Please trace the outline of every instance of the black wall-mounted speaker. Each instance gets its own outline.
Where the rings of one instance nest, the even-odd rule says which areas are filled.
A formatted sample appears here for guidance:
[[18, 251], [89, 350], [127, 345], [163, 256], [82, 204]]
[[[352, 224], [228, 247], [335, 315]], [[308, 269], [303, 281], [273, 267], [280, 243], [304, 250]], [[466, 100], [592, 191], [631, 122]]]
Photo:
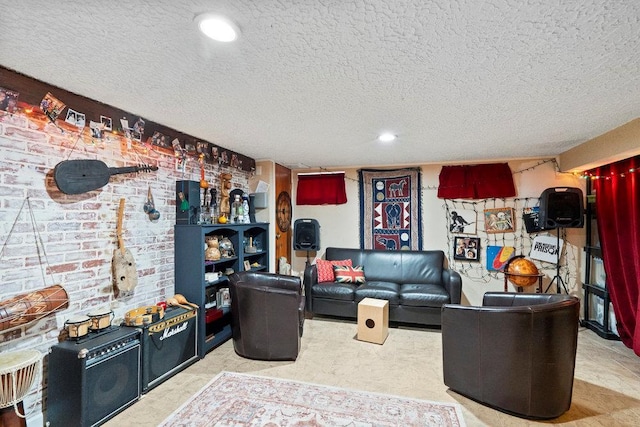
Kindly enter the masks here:
[[314, 219], [299, 219], [294, 222], [294, 250], [317, 251], [320, 249], [320, 234], [318, 221]]
[[[188, 181], [176, 181], [176, 224], [197, 224], [200, 213], [200, 198], [201, 190], [199, 181]], [[183, 196], [185, 200], [187, 200], [189, 205], [188, 209], [183, 209], [182, 199]], [[182, 197], [180, 195], [182, 193]]]
[[92, 333], [75, 341], [65, 341], [53, 346], [48, 357], [47, 420], [46, 425], [57, 426], [89, 426], [100, 425], [138, 400], [141, 394], [140, 372], [141, 348], [139, 337], [140, 331], [134, 328], [121, 328], [111, 331]]
[[539, 224], [542, 229], [565, 228], [582, 228], [584, 224], [584, 207], [583, 194], [581, 189], [572, 187], [557, 187], [555, 188], [548, 188], [544, 190], [540, 197]]

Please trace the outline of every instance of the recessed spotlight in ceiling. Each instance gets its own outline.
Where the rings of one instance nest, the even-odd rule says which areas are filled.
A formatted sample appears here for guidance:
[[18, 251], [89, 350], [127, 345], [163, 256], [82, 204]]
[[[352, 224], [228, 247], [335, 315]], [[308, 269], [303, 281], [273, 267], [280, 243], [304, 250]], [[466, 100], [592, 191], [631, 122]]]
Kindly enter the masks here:
[[379, 135], [378, 140], [381, 142], [390, 142], [395, 140], [397, 136], [391, 133], [383, 133]]
[[207, 36], [217, 41], [226, 42], [231, 42], [236, 40], [239, 36], [240, 32], [238, 27], [233, 22], [226, 18], [221, 16], [206, 13], [196, 16], [195, 20], [201, 32]]

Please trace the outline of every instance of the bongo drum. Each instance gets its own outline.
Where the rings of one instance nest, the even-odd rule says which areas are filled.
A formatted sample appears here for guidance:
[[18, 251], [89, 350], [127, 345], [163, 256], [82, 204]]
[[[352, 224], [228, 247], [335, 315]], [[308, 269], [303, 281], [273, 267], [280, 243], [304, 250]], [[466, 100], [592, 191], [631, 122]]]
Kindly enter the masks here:
[[35, 350], [21, 350], [2, 354], [0, 354], [0, 426], [26, 425], [24, 411], [22, 403], [23, 398], [27, 395], [34, 382], [37, 373], [40, 369], [40, 363], [42, 359], [41, 353]]
[[68, 319], [65, 323], [65, 327], [68, 333], [69, 338], [73, 338], [77, 339], [83, 337], [89, 333], [89, 329], [92, 323], [92, 321], [89, 316], [81, 315], [76, 315]]
[[113, 318], [114, 314], [112, 310], [108, 309], [96, 309], [88, 314], [88, 316], [91, 320], [91, 325], [90, 327], [91, 331], [100, 331], [109, 327]]

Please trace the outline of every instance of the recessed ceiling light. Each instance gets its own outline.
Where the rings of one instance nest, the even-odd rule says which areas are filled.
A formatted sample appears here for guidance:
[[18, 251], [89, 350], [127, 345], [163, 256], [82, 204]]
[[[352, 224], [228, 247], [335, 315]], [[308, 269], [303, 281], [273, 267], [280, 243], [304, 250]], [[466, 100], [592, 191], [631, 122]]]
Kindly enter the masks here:
[[240, 32], [238, 27], [233, 22], [226, 18], [218, 15], [208, 14], [203, 14], [196, 16], [195, 20], [201, 32], [207, 36], [217, 41], [226, 42], [231, 42], [236, 40], [239, 36]]
[[390, 142], [395, 140], [397, 136], [391, 133], [383, 133], [379, 135], [378, 140], [381, 142]]

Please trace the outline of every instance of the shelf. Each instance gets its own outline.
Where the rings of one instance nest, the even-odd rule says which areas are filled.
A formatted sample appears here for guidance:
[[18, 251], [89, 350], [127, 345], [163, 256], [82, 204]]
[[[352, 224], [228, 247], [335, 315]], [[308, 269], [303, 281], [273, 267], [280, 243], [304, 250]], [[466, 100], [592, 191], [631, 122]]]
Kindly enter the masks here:
[[212, 350], [228, 340], [231, 339], [231, 324], [224, 325], [220, 330], [213, 334], [207, 335], [204, 340], [204, 352], [206, 353]]
[[245, 251], [244, 256], [246, 258], [248, 258], [265, 254], [268, 253], [265, 251], [256, 251], [258, 252], [250, 253], [246, 253]]
[[601, 298], [608, 298], [608, 291], [603, 287], [599, 285], [595, 284], [583, 283], [583, 286], [582, 284], [583, 289], [587, 290], [591, 293], [596, 295]]
[[593, 331], [602, 338], [609, 340], [620, 340], [620, 338], [614, 333], [610, 331], [606, 331], [601, 324], [594, 320], [583, 320], [580, 322], [582, 326]]
[[597, 246], [585, 246], [584, 249], [587, 253], [595, 257], [603, 259], [602, 258], [602, 251], [601, 247]]
[[222, 258], [220, 259], [215, 261], [209, 260], [205, 260], [205, 266], [217, 265], [220, 264], [227, 263], [233, 261], [238, 260], [238, 257], [236, 256], [232, 257]]
[[[216, 308], [208, 304], [219, 288], [228, 287], [228, 275], [222, 275], [212, 281], [205, 280], [206, 273], [228, 269], [238, 272], [244, 270], [244, 262], [260, 264], [260, 267], [252, 268], [251, 271], [267, 271], [269, 263], [269, 250], [263, 250], [252, 253], [244, 253], [244, 242], [253, 237], [253, 242], [259, 241], [259, 247], [269, 248], [269, 223], [251, 223], [249, 224], [208, 224], [204, 225], [186, 224], [175, 224], [175, 251], [174, 255], [175, 271], [175, 292], [183, 295], [191, 302], [199, 306], [198, 315], [198, 355], [202, 358], [211, 350], [231, 338], [231, 311], [229, 307], [220, 307], [223, 311], [222, 315], [210, 313]], [[205, 259], [205, 238], [213, 235], [222, 235], [230, 240], [233, 246], [234, 256], [214, 261]], [[207, 323], [207, 313], [208, 309], [210, 314]]]
[[[591, 181], [587, 180], [586, 232], [586, 242], [589, 244], [584, 247], [586, 258], [584, 273], [584, 282], [582, 286], [584, 293], [583, 302], [583, 318], [581, 325], [596, 332], [600, 337], [611, 340], [616, 340], [620, 338], [612, 331], [616, 327], [611, 327], [609, 318], [610, 310], [610, 301], [609, 294], [607, 290], [606, 279], [603, 263], [603, 253], [599, 244], [596, 217], [595, 196], [592, 192]], [[596, 317], [601, 318], [602, 324], [592, 317], [592, 303], [596, 304], [596, 311], [601, 306], [602, 312], [597, 312]], [[596, 280], [599, 283], [591, 283]]]

